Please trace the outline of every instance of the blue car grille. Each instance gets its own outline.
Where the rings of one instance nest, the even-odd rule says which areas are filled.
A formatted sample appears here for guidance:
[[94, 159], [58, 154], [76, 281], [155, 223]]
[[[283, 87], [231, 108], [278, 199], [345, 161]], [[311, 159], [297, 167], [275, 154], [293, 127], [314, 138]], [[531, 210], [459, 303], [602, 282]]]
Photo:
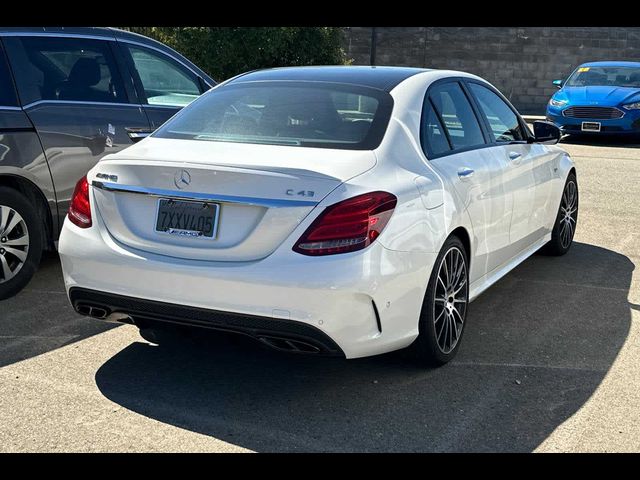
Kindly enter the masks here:
[[587, 119], [617, 119], [624, 116], [624, 112], [616, 108], [612, 107], [586, 106], [575, 106], [564, 109], [562, 113], [564, 117]]

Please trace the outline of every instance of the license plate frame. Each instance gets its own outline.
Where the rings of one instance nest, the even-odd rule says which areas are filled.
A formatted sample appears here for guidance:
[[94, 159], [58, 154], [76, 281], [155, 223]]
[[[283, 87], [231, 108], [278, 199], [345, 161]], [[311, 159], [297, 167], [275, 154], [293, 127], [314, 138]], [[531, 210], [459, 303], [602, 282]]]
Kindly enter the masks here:
[[581, 131], [586, 132], [594, 132], [596, 133], [601, 131], [601, 123], [599, 122], [582, 122], [581, 127]]
[[[219, 203], [214, 202], [171, 198], [164, 197], [157, 200], [154, 222], [154, 232], [157, 234], [178, 237], [208, 240], [217, 240], [218, 228], [221, 207]], [[162, 206], [174, 205], [176, 207], [183, 207], [182, 214], [187, 207], [192, 206], [192, 211], [199, 207], [203, 209], [205, 206], [212, 208], [212, 224], [211, 235], [207, 235], [208, 231], [197, 229], [197, 224], [195, 229], [191, 228], [195, 225], [191, 222], [188, 226], [189, 228], [176, 228], [180, 225], [173, 227], [170, 226], [163, 229], [164, 225], [161, 225], [161, 218]]]

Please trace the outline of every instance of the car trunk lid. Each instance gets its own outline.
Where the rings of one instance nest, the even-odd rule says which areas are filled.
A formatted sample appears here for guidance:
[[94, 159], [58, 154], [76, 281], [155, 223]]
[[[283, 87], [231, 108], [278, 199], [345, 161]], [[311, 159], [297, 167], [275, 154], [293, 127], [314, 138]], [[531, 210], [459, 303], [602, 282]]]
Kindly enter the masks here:
[[[372, 151], [335, 150], [272, 145], [260, 145], [166, 139], [157, 139], [152, 137], [117, 154], [105, 157], [89, 174], [97, 210], [104, 225], [113, 238], [125, 245], [148, 252], [193, 260], [228, 261], [250, 261], [264, 258], [276, 249], [323, 198], [343, 182], [375, 166], [375, 157]], [[205, 229], [196, 227], [207, 223], [206, 216], [190, 215], [200, 207], [211, 214], [215, 228], [204, 234], [187, 233]], [[184, 215], [178, 222], [162, 223], [161, 218], [171, 218], [171, 211], [167, 212], [167, 201], [173, 201]], [[157, 231], [168, 224], [172, 231]]]

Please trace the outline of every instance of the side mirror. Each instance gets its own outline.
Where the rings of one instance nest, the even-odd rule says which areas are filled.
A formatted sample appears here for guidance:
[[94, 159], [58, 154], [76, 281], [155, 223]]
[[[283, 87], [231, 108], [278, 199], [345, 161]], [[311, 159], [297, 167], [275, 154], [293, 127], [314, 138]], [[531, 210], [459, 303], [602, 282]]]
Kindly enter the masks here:
[[560, 79], [553, 80], [552, 84], [558, 88], [558, 89], [562, 88], [564, 81]]
[[551, 122], [538, 120], [533, 122], [534, 138], [534, 142], [538, 143], [551, 144], [556, 144], [560, 141], [561, 135], [561, 129]]

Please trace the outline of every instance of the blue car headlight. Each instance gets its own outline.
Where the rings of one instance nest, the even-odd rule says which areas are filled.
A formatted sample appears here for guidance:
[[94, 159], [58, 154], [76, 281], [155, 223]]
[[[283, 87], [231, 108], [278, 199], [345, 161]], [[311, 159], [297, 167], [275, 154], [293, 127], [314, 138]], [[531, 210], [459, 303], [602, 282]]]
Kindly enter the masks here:
[[640, 102], [635, 102], [633, 103], [622, 105], [622, 107], [628, 110], [636, 110], [640, 109]]
[[558, 100], [551, 98], [549, 102], [550, 105], [556, 107], [561, 107], [567, 104], [569, 102], [566, 100]]

